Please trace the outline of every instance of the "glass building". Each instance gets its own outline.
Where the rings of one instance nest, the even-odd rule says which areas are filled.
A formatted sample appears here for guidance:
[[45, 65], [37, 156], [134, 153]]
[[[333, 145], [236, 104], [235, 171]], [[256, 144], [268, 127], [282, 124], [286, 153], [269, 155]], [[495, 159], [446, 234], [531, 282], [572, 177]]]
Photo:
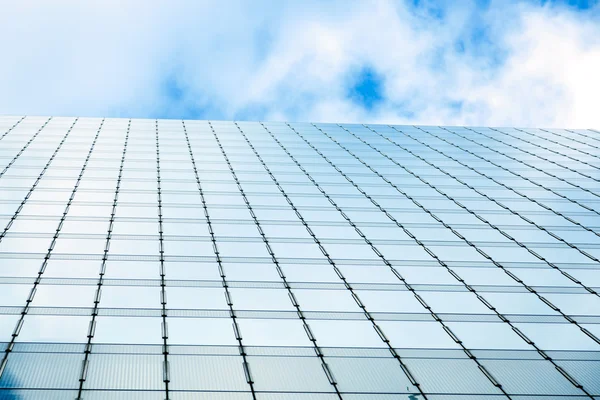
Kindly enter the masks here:
[[600, 399], [600, 132], [587, 130], [492, 128], [78, 118], [12, 117], [0, 117], [0, 399], [74, 399], [361, 400]]

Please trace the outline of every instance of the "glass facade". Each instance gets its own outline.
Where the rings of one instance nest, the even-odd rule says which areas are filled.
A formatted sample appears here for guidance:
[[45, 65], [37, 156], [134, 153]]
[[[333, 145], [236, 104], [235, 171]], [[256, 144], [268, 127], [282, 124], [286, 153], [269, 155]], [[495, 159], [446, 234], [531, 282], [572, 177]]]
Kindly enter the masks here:
[[592, 130], [387, 126], [381, 125], [26, 117], [0, 117], [0, 399], [165, 399], [448, 400], [509, 398], [523, 400], [600, 398], [600, 133]]

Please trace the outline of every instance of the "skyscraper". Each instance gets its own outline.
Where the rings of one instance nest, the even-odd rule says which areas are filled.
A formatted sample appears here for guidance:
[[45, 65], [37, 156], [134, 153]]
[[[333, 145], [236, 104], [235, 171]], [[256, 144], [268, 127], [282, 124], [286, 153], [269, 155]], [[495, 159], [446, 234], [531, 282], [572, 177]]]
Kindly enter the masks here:
[[313, 400], [422, 399], [600, 399], [600, 327], [600, 133], [588, 130], [491, 128], [79, 118], [0, 117], [0, 399], [309, 399]]

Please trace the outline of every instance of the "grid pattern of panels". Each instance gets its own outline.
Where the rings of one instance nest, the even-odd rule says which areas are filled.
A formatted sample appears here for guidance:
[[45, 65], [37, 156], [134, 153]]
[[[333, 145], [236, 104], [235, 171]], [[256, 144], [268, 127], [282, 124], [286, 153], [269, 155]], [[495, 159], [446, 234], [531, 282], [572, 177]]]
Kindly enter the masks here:
[[600, 399], [600, 133], [592, 130], [383, 126], [375, 125], [74, 118], [0, 117], [0, 399], [313, 399], [317, 400], [420, 399]]

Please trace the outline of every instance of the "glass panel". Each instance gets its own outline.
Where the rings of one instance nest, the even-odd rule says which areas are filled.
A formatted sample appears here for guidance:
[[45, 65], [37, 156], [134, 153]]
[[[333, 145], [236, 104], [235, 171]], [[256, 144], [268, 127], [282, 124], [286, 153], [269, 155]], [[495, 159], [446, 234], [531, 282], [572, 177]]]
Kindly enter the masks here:
[[[0, 315], [0, 343], [4, 342], [8, 342], [11, 340], [14, 330], [17, 325], [18, 320], [20, 319], [20, 315]], [[4, 350], [3, 349], [0, 345], [0, 349]]]
[[138, 390], [134, 391], [128, 390], [119, 391], [101, 390], [86, 390], [84, 389], [82, 397], [87, 400], [101, 400], [105, 399], [124, 400], [164, 400], [165, 397], [164, 390], [160, 391], [159, 390], [153, 391], [144, 391]]
[[314, 392], [333, 392], [333, 388], [327, 379], [318, 357], [296, 357], [292, 363], [288, 357], [268, 357], [250, 356], [248, 358], [252, 375], [255, 381], [255, 389], [261, 391], [291, 391]]
[[151, 317], [116, 317], [98, 316], [96, 319], [96, 325], [93, 343], [114, 343], [137, 344], [163, 344], [161, 325], [162, 319]]
[[[109, 260], [106, 264], [105, 273], [104, 277], [107, 279], [134, 279], [138, 280], [149, 279], [155, 279], [159, 278], [160, 268], [159, 270], [160, 263], [151, 261], [121, 261]], [[99, 263], [96, 261], [97, 267], [96, 276], [97, 278], [100, 271]]]
[[38, 307], [88, 307], [92, 306], [96, 289], [96, 287], [92, 286], [58, 285], [37, 285], [37, 289], [32, 304], [30, 305]]
[[405, 359], [404, 361], [416, 380], [422, 385], [422, 389], [427, 393], [452, 393], [479, 394], [483, 393], [488, 394], [500, 394], [500, 392], [484, 375], [473, 361], [466, 359], [434, 359]]
[[321, 320], [312, 320], [309, 324], [312, 331], [319, 345], [325, 347], [387, 347], [375, 330], [371, 322], [367, 321]]
[[358, 305], [354, 300], [348, 290], [299, 290], [297, 289], [293, 291], [295, 296], [303, 311], [337, 311], [360, 312], [361, 310]]
[[564, 369], [588, 391], [595, 395], [600, 395], [600, 382], [597, 377], [600, 376], [600, 361], [584, 361], [580, 360], [576, 361], [568, 361], [557, 361], [557, 364]]
[[0, 285], [0, 305], [5, 306], [11, 306], [24, 307], [27, 299], [33, 287], [33, 284], [14, 284], [10, 285]]
[[212, 309], [229, 310], [229, 306], [227, 305], [224, 288], [205, 288], [183, 287], [179, 287], [177, 288], [171, 288], [167, 289], [167, 307], [174, 309]]
[[510, 394], [521, 394], [525, 395], [530, 394], [555, 395], [574, 395], [582, 393], [559, 373], [552, 364], [546, 361], [518, 360], [519, 361], [497, 360], [483, 360], [482, 363], [497, 380], [502, 383], [505, 390]]
[[342, 392], [392, 393], [419, 393], [403, 372], [398, 361], [392, 358], [338, 358], [328, 357], [326, 360], [338, 384], [338, 388]]
[[23, 389], [5, 388], [7, 389], [0, 388], [0, 398], [13, 399], [42, 400], [59, 400], [67, 398], [76, 398], [78, 394], [78, 390], [63, 390], [43, 389], [45, 390], [33, 389], [29, 390]]
[[[311, 346], [312, 344], [309, 339], [300, 320], [270, 320], [248, 319], [237, 319], [243, 340], [244, 345], [249, 346]], [[315, 333], [317, 340], [320, 340], [319, 336]], [[323, 345], [327, 345], [320, 342]]]
[[[168, 317], [169, 336], [168, 341], [171, 344], [200, 345], [229, 345], [234, 346], [239, 344], [235, 337], [231, 318], [180, 318]], [[248, 341], [244, 335], [244, 343], [249, 345]], [[242, 330], [242, 334], [246, 335], [246, 330]]]
[[444, 330], [440, 324], [436, 322], [432, 322], [380, 321], [378, 323], [394, 348], [457, 348], [458, 346]]
[[170, 371], [173, 377], [170, 383], [170, 388], [174, 390], [231, 391], [243, 391], [249, 388], [244, 372], [242, 363], [243, 359], [239, 356], [225, 356], [221, 355], [207, 356], [195, 356], [173, 355], [169, 357]]
[[516, 326], [540, 348], [546, 350], [598, 350], [598, 344], [582, 332], [578, 327], [571, 324], [551, 324], [537, 323], [533, 324], [527, 323], [515, 323]]
[[[456, 313], [459, 309], [461, 313], [471, 313], [490, 314], [493, 312], [477, 299], [476, 295], [470, 292], [462, 293], [448, 292], [450, 293], [441, 293], [427, 292], [419, 294], [429, 306], [437, 313]], [[487, 298], [487, 292], [483, 297]]]
[[454, 333], [463, 343], [469, 349], [530, 349], [531, 347], [514, 332], [509, 326], [498, 319], [497, 323], [448, 322], [447, 324]]
[[87, 342], [87, 333], [89, 325], [89, 317], [79, 317], [52, 315], [28, 315], [24, 318], [24, 322], [16, 341], [23, 342], [53, 342], [76, 343]]
[[126, 389], [159, 390], [164, 389], [163, 376], [163, 363], [164, 357], [161, 355], [137, 354], [93, 354], [90, 358], [88, 369], [88, 376], [85, 385], [86, 389]]
[[[75, 354], [31, 353], [19, 353], [15, 352], [10, 354], [5, 370], [0, 379], [0, 388], [36, 388], [77, 389], [79, 385], [79, 378], [81, 371], [81, 354]], [[0, 392], [0, 395], [7, 395], [6, 392]]]

